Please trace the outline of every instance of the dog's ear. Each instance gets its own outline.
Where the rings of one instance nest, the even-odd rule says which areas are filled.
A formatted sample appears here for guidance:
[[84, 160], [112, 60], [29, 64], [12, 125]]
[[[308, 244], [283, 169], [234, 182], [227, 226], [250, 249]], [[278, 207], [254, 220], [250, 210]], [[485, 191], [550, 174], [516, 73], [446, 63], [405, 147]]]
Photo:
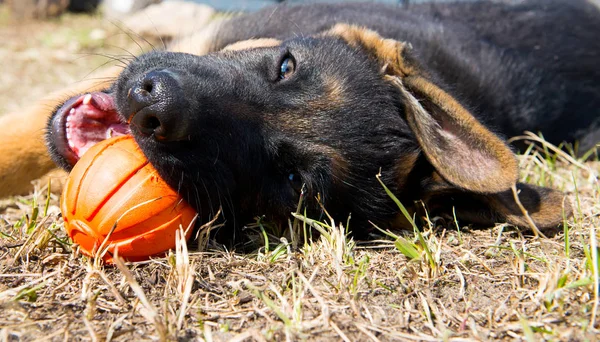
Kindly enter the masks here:
[[338, 24], [324, 34], [341, 37], [350, 45], [364, 50], [379, 62], [384, 77], [396, 87], [401, 95], [405, 110], [406, 119], [428, 160], [443, 178], [461, 189], [481, 193], [496, 193], [508, 190], [512, 186], [516, 184], [518, 176], [518, 165], [514, 155], [504, 142], [481, 124], [459, 102], [433, 82], [427, 72], [422, 69], [411, 55], [409, 44], [390, 39], [384, 39], [375, 32], [364, 28], [345, 24]]
[[[427, 187], [423, 192], [423, 200], [430, 215], [447, 215], [454, 210], [459, 221], [484, 226], [490, 226], [496, 223], [505, 222], [521, 227], [530, 227], [527, 217], [516, 201], [512, 189], [492, 194], [485, 194], [462, 191], [434, 175], [429, 181]], [[555, 228], [561, 223], [564, 217], [569, 217], [572, 212], [572, 208], [562, 192], [551, 189], [523, 183], [517, 183], [516, 188], [519, 201], [537, 228], [543, 231]]]
[[390, 39], [384, 39], [376, 32], [352, 25], [338, 24], [324, 34], [342, 38], [350, 45], [365, 51], [380, 64], [382, 75], [399, 91], [404, 108], [407, 122], [414, 134], [428, 162], [421, 162], [418, 153], [400, 162], [402, 171], [399, 179], [402, 188], [417, 191], [430, 210], [448, 213], [454, 208], [459, 219], [480, 225], [490, 225], [501, 221], [524, 227], [529, 226], [528, 220], [515, 200], [512, 187], [516, 186], [519, 200], [535, 224], [541, 229], [555, 227], [562, 222], [563, 214], [570, 215], [571, 208], [561, 192], [526, 184], [518, 183], [518, 165], [514, 154], [502, 140], [486, 128], [462, 105], [433, 81], [433, 77], [423, 68], [411, 54], [409, 44]]

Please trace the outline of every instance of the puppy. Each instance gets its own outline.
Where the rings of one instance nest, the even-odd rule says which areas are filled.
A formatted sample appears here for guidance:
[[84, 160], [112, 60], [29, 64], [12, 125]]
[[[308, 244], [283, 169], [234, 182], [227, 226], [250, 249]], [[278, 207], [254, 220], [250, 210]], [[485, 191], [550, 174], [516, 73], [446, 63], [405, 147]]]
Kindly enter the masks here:
[[542, 132], [549, 143], [578, 142], [581, 152], [591, 148], [600, 140], [600, 69], [596, 66], [600, 53], [600, 18], [597, 8], [584, 1], [532, 1], [511, 5], [487, 2], [415, 5], [407, 7], [376, 4], [316, 4], [296, 6], [281, 5], [216, 23], [206, 30], [171, 47], [171, 51], [155, 51], [133, 59], [111, 84], [97, 83], [64, 102], [50, 117], [45, 136], [53, 160], [67, 171], [91, 145], [111, 135], [132, 134], [159, 174], [207, 220], [221, 208], [228, 228], [223, 234], [224, 239], [236, 239], [236, 230], [259, 215], [275, 222], [286, 222], [298, 205], [301, 194], [310, 216], [318, 218], [324, 207], [330, 215], [344, 223], [350, 214], [353, 233], [363, 235], [373, 223], [386, 228], [402, 225], [401, 215], [375, 175], [408, 207], [421, 199], [431, 213], [455, 211], [461, 222], [488, 225], [501, 221], [524, 227], [527, 223], [512, 194], [511, 187], [517, 185], [520, 200], [539, 228], [555, 227], [570, 210], [559, 191], [518, 183], [518, 166], [513, 152], [502, 139], [527, 131]]

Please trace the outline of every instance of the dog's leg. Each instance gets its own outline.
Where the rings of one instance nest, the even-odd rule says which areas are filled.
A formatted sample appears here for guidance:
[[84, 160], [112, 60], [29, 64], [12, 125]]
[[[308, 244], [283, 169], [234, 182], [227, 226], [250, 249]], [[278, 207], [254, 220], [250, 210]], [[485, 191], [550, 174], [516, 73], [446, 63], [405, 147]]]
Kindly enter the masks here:
[[31, 181], [44, 175], [55, 167], [47, 151], [44, 137], [47, 121], [54, 110], [70, 97], [75, 95], [93, 91], [99, 91], [109, 87], [113, 77], [116, 77], [121, 69], [117, 68], [111, 68], [89, 79], [52, 94], [25, 110], [5, 115], [0, 117], [0, 125], [3, 131], [0, 135], [0, 144], [1, 148], [0, 159], [0, 197], [24, 193], [31, 191]]
[[40, 103], [26, 110], [10, 114], [0, 117], [0, 125], [4, 131], [0, 136], [0, 145], [2, 149], [0, 156], [0, 198], [9, 195], [23, 193], [31, 188], [30, 181], [43, 175], [54, 166], [48, 155], [44, 142], [44, 129], [50, 110]]

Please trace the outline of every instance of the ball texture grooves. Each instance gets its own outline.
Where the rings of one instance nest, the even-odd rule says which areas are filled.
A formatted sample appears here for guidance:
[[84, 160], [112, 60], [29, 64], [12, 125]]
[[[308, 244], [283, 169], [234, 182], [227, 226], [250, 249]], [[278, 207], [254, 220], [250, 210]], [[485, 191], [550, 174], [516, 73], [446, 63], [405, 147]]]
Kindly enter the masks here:
[[[197, 213], [172, 189], [160, 178], [157, 172], [147, 160], [131, 136], [120, 136], [100, 142], [88, 150], [74, 167], [67, 181], [61, 200], [61, 208], [67, 232], [74, 242], [78, 243], [85, 254], [92, 255], [101, 244], [114, 226], [114, 230], [108, 239], [109, 245], [108, 252], [104, 258], [106, 262], [111, 262], [115, 246], [119, 246], [119, 255], [130, 261], [144, 260], [151, 256], [159, 254], [175, 247], [175, 233], [180, 225], [186, 230]], [[186, 239], [191, 235], [192, 228], [188, 230]]]

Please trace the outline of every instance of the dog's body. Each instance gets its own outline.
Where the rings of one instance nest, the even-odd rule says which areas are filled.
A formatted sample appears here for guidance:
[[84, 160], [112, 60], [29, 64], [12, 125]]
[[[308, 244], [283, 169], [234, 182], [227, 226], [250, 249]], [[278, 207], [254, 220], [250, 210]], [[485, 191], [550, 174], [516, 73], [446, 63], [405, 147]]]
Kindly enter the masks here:
[[[502, 221], [524, 226], [527, 222], [509, 190], [517, 181], [517, 165], [510, 149], [492, 131], [507, 137], [527, 131], [541, 132], [550, 143], [579, 142], [582, 153], [600, 141], [600, 71], [596, 64], [600, 56], [600, 16], [597, 9], [583, 1], [530, 1], [516, 6], [486, 2], [402, 7], [368, 4], [280, 6], [225, 21], [172, 47], [183, 53], [153, 52], [132, 61], [113, 84], [94, 84], [95, 89], [80, 88], [79, 94], [57, 110], [49, 122], [47, 138], [54, 160], [68, 170], [89, 145], [109, 134], [127, 134], [129, 128], [148, 158], [166, 180], [192, 204], [206, 220], [222, 206], [228, 224], [237, 228], [259, 214], [283, 223], [296, 207], [304, 184], [308, 210], [318, 214], [322, 204], [335, 218], [344, 219], [351, 213], [354, 231], [364, 232], [369, 221], [390, 226], [398, 225], [398, 210], [374, 176], [381, 171], [381, 179], [406, 205], [422, 198], [430, 210], [456, 210], [458, 217], [469, 222], [485, 224]], [[539, 226], [548, 227], [561, 222], [564, 206], [562, 193], [519, 183], [521, 201]], [[89, 116], [102, 123], [102, 129], [89, 129]], [[7, 175], [5, 161], [0, 160], [0, 171]]]

